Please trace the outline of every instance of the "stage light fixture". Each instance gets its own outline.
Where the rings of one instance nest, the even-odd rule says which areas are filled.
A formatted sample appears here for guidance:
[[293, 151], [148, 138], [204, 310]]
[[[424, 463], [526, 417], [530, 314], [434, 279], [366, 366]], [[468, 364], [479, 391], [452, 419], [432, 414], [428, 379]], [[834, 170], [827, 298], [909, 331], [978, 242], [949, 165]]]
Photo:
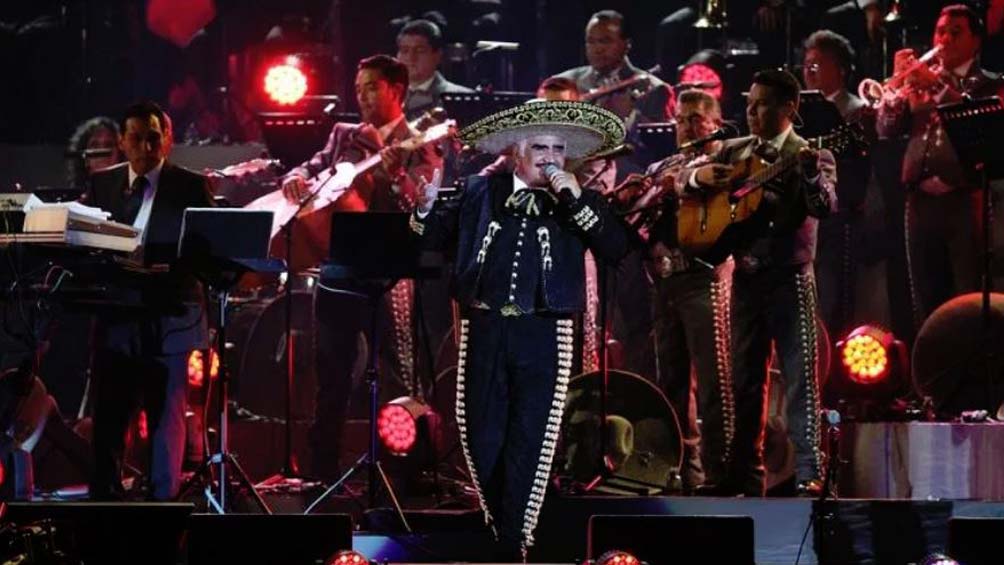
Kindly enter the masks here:
[[353, 550], [340, 550], [324, 562], [324, 565], [368, 565], [370, 562], [365, 555]]
[[287, 56], [284, 60], [269, 67], [265, 73], [263, 87], [265, 92], [273, 102], [283, 106], [290, 106], [296, 104], [306, 95], [308, 88], [307, 76], [301, 68], [301, 61], [296, 56]]
[[[377, 433], [382, 445], [391, 455], [404, 456], [410, 453], [418, 442], [420, 433], [420, 422], [423, 418], [428, 423], [435, 421], [435, 414], [429, 406], [423, 401], [413, 397], [404, 396], [393, 400], [383, 405], [378, 412], [377, 421]], [[435, 426], [427, 425], [428, 431], [432, 432]]]
[[682, 86], [690, 86], [704, 90], [720, 101], [724, 93], [724, 82], [725, 60], [723, 55], [718, 50], [704, 49], [694, 54], [678, 69], [678, 83]]
[[960, 565], [960, 562], [944, 554], [938, 553], [931, 554], [924, 558], [920, 563], [920, 565]]
[[895, 399], [907, 392], [909, 368], [906, 346], [887, 330], [874, 325], [863, 325], [853, 330], [836, 343], [836, 353], [840, 361], [827, 385], [834, 394], [829, 396], [845, 405], [849, 419], [868, 420], [887, 417]]
[[[188, 357], [187, 373], [189, 385], [196, 388], [200, 388], [202, 386], [204, 375], [203, 354], [203, 350], [193, 350]], [[214, 379], [218, 376], [220, 364], [220, 359], [216, 350], [212, 348], [211, 353], [212, 363], [210, 367], [210, 378]]]
[[873, 326], [861, 326], [852, 331], [846, 338], [837, 344], [842, 366], [851, 380], [863, 385], [868, 385], [877, 383], [889, 377], [890, 363], [890, 352], [895, 341], [893, 335], [887, 331]]
[[595, 561], [595, 565], [643, 565], [643, 563], [636, 557], [630, 553], [619, 550], [611, 550], [606, 552]]

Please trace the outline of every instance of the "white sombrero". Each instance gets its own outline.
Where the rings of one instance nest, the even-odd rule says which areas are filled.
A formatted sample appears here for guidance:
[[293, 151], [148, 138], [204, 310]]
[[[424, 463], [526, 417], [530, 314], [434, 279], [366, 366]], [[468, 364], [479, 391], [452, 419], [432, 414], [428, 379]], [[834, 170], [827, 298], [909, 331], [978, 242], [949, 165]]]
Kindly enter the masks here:
[[603, 108], [582, 102], [564, 101], [534, 101], [490, 115], [464, 128], [459, 134], [463, 142], [485, 152], [500, 153], [512, 145], [529, 137], [540, 135], [554, 135], [562, 137], [566, 143], [566, 156], [571, 159], [580, 159], [598, 152], [611, 150], [623, 142], [625, 135], [624, 123], [618, 116]]

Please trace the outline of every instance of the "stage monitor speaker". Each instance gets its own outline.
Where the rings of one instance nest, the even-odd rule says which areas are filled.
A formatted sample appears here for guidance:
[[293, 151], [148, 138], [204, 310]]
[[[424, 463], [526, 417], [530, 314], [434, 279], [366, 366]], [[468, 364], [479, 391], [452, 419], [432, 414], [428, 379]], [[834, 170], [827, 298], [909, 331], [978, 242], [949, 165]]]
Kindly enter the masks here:
[[650, 565], [666, 565], [682, 563], [727, 563], [731, 565], [751, 565], [755, 562], [754, 549], [754, 520], [748, 516], [678, 516], [656, 515], [594, 515], [589, 520], [587, 554], [589, 559], [594, 560], [611, 550], [625, 551]]
[[228, 515], [196, 514], [191, 517], [188, 540], [189, 565], [216, 565], [222, 563], [254, 563], [260, 565], [314, 565], [323, 561], [338, 551], [352, 548], [352, 520], [348, 514], [277, 514], [273, 515], [251, 514], [232, 514]]
[[930, 554], [943, 551], [947, 544], [947, 532], [945, 526], [951, 516], [953, 502], [945, 500], [917, 500], [850, 499], [837, 501], [813, 501], [813, 547], [820, 565], [843, 565], [849, 563], [918, 563]]
[[975, 518], [962, 517], [949, 519], [949, 530], [948, 553], [955, 560], [966, 565], [982, 565], [999, 564], [1004, 562], [1004, 549], [1001, 545], [1001, 541], [1004, 537], [1004, 518]]
[[48, 520], [55, 529], [54, 545], [69, 557], [86, 565], [100, 565], [116, 563], [134, 563], [175, 565], [179, 560], [179, 548], [194, 506], [188, 503], [39, 503], [9, 503], [4, 520], [19, 527]]

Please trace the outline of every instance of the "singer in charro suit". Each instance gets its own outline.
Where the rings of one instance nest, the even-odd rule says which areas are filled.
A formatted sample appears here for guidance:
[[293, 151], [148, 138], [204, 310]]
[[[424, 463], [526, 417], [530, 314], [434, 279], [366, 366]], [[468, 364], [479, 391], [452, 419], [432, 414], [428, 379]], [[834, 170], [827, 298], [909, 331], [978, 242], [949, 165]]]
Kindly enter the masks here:
[[[188, 353], [208, 346], [207, 320], [202, 288], [193, 276], [174, 271], [168, 273], [123, 275], [110, 283], [122, 298], [121, 305], [101, 309], [97, 317], [92, 373], [97, 381], [94, 437], [95, 471], [91, 481], [91, 499], [122, 499], [121, 469], [126, 430], [142, 399], [150, 431], [151, 459], [149, 468], [150, 500], [169, 500], [178, 493], [185, 442], [185, 418]], [[144, 265], [168, 264], [175, 260], [183, 215], [185, 208], [212, 206], [212, 198], [205, 177], [167, 162], [173, 138], [169, 117], [154, 103], [139, 103], [128, 108], [120, 121], [121, 135], [118, 145], [129, 162], [93, 174], [82, 200], [112, 213], [112, 219], [142, 229], [142, 257]]]
[[456, 410], [462, 446], [486, 519], [494, 529], [499, 542], [495, 559], [525, 558], [541, 508], [559, 433], [573, 358], [572, 317], [584, 309], [584, 250], [589, 247], [601, 261], [616, 262], [626, 251], [626, 232], [596, 191], [582, 190], [572, 174], [562, 170], [566, 157], [579, 158], [617, 146], [624, 138], [623, 124], [614, 114], [596, 107], [576, 102], [539, 101], [518, 106], [477, 121], [460, 134], [465, 142], [495, 154], [513, 146], [514, 172], [470, 177], [459, 202], [445, 202], [433, 209], [437, 188], [435, 181], [420, 191], [411, 226], [430, 247], [457, 249], [451, 283], [461, 311]]

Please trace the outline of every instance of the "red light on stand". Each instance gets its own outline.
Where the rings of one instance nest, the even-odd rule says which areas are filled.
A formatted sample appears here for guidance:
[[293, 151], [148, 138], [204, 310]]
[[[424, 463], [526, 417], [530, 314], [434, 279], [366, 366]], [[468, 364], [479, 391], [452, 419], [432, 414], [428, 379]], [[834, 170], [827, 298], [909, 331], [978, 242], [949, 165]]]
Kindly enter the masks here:
[[881, 381], [889, 376], [889, 349], [893, 341], [892, 335], [885, 331], [871, 326], [862, 326], [850, 333], [845, 340], [841, 341], [838, 345], [842, 364], [849, 378], [857, 383], [865, 385], [873, 384]]
[[343, 550], [338, 552], [327, 560], [325, 561], [325, 565], [368, 565], [369, 561], [365, 556], [360, 553], [353, 550]]
[[417, 436], [417, 428], [416, 421], [405, 407], [398, 404], [388, 404], [380, 409], [378, 416], [378, 435], [385, 448], [394, 455], [404, 455], [414, 446]]
[[641, 565], [641, 563], [633, 554], [618, 550], [612, 550], [603, 554], [600, 558], [596, 560], [596, 565]]
[[[188, 357], [188, 364], [187, 373], [189, 385], [197, 388], [202, 386], [204, 374], [203, 355], [202, 350], [193, 350]], [[210, 368], [210, 378], [214, 379], [218, 376], [220, 364], [219, 356], [214, 348], [212, 351], [212, 364]]]
[[390, 454], [398, 456], [405, 456], [415, 449], [416, 444], [421, 441], [420, 434], [431, 442], [434, 449], [437, 445], [438, 429], [438, 418], [434, 411], [423, 401], [414, 397], [402, 396], [383, 405], [377, 413], [377, 431], [381, 444]]
[[299, 68], [297, 60], [293, 57], [288, 57], [285, 62], [270, 66], [265, 74], [263, 86], [265, 92], [272, 101], [280, 105], [293, 105], [300, 101], [306, 94], [308, 87], [308, 82], [305, 73]]

